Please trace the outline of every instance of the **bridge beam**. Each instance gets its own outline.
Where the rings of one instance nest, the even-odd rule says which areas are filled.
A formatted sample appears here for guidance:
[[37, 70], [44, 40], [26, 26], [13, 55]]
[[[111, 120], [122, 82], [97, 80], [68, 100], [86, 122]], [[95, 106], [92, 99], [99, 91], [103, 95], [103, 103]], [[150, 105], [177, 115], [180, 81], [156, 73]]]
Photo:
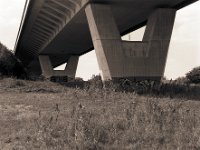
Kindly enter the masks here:
[[67, 76], [69, 81], [70, 80], [75, 79], [75, 76], [77, 68], [79, 57], [80, 56], [71, 56], [66, 65], [65, 69], [63, 70], [55, 70], [53, 69], [51, 61], [49, 56], [47, 55], [40, 55], [39, 58], [40, 66], [41, 64], [42, 75], [47, 78], [56, 77], [65, 77]]
[[165, 66], [167, 55], [169, 45], [173, 28], [176, 13], [176, 9], [158, 9], [149, 17], [146, 29], [144, 36], [143, 41], [138, 42], [134, 42], [122, 41], [118, 28], [116, 24], [113, 16], [112, 11], [108, 5], [96, 4], [88, 4], [85, 10], [95, 50], [97, 56], [98, 62], [102, 77], [104, 81], [117, 79], [122, 78], [126, 78], [135, 80], [151, 79], [156, 80], [160, 80], [164, 73]]

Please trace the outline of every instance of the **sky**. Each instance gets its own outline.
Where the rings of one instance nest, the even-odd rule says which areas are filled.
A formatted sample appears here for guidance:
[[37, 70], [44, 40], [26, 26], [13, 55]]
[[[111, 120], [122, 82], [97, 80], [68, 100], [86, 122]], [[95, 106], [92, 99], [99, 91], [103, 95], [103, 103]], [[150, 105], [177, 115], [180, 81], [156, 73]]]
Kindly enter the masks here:
[[[178, 77], [183, 76], [194, 67], [200, 66], [200, 1], [195, 3], [178, 11], [177, 14], [174, 27], [167, 60], [165, 72], [165, 76], [169, 79], [174, 79]], [[10, 49], [13, 50], [17, 35], [25, 2], [25, 0], [0, 0], [0, 41]], [[95, 53], [95, 50], [89, 53], [80, 57], [80, 58], [76, 75], [77, 77], [81, 77], [86, 80], [91, 78], [95, 74], [99, 74], [99, 69]], [[145, 28], [144, 27], [126, 36], [123, 37], [124, 41], [129, 39], [133, 41], [137, 41], [142, 39]]]

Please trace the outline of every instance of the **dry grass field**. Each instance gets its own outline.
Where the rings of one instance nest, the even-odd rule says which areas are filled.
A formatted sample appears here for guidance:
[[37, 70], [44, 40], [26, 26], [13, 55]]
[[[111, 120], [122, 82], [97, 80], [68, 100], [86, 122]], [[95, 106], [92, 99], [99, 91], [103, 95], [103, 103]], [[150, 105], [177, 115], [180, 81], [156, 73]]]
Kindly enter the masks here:
[[105, 150], [194, 150], [200, 150], [200, 102], [196, 99], [160, 98], [156, 97], [142, 96], [132, 93], [116, 92], [107, 90], [91, 89], [86, 90], [75, 88], [68, 88], [55, 83], [47, 82], [39, 82], [25, 81], [13, 79], [0, 79], [0, 149], [3, 150]]

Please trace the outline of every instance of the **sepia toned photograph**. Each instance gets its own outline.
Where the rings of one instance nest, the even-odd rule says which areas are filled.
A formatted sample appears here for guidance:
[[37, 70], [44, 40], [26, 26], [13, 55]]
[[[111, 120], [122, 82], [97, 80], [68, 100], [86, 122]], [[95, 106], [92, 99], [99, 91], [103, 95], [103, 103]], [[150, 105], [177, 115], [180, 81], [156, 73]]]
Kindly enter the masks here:
[[195, 0], [0, 0], [0, 150], [200, 150], [200, 0]]

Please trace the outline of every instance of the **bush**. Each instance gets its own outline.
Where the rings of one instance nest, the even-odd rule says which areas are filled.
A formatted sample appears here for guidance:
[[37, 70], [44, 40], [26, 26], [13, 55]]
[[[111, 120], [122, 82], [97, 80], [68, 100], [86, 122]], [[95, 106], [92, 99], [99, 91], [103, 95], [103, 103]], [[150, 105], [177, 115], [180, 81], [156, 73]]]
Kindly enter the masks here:
[[88, 81], [88, 85], [90, 89], [102, 89], [103, 87], [103, 82], [100, 75], [93, 75], [91, 79], [89, 80]]
[[195, 68], [188, 73], [186, 75], [187, 79], [192, 83], [198, 84], [199, 82], [200, 84], [200, 67], [197, 67]]
[[26, 72], [24, 68], [22, 63], [14, 56], [12, 52], [7, 49], [4, 45], [0, 43], [0, 75], [5, 76], [11, 76], [19, 78], [25, 78], [26, 76]]
[[120, 80], [116, 83], [111, 81], [106, 82], [106, 85], [102, 85], [103, 83], [99, 77], [93, 77], [93, 79], [89, 81], [89, 89], [92, 89], [94, 92], [94, 89], [102, 89], [107, 91], [124, 92], [128, 92], [132, 93], [133, 92], [140, 95], [145, 95], [163, 97], [168, 97], [172, 98], [176, 97], [181, 98], [186, 98], [199, 99], [200, 93], [200, 86], [192, 86], [185, 77], [179, 78], [176, 80], [167, 80], [164, 82], [151, 81], [146, 80], [142, 81], [133, 81], [126, 79], [122, 79]]
[[182, 85], [186, 85], [190, 82], [189, 81], [187, 77], [179, 77], [174, 81], [176, 84]]

